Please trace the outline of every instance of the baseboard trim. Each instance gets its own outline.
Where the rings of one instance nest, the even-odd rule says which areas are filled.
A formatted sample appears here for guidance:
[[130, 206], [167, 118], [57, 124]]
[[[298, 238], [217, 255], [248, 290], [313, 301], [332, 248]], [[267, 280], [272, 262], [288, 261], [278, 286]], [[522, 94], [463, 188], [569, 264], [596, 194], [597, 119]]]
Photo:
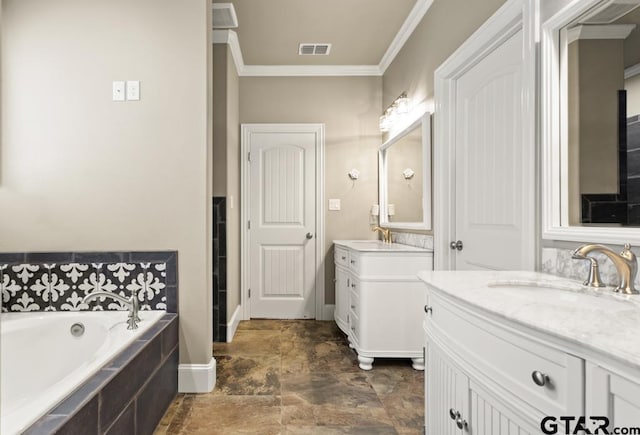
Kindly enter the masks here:
[[317, 319], [320, 320], [333, 320], [334, 318], [335, 305], [333, 304], [325, 304], [323, 307], [322, 315], [322, 319]]
[[236, 332], [238, 326], [241, 319], [241, 314], [242, 312], [241, 305], [237, 305], [235, 310], [230, 320], [227, 325], [227, 333], [226, 342], [232, 342], [234, 336]]
[[206, 393], [210, 392], [214, 389], [216, 382], [216, 360], [212, 357], [211, 360], [208, 364], [180, 364], [178, 368], [178, 391], [181, 393]]

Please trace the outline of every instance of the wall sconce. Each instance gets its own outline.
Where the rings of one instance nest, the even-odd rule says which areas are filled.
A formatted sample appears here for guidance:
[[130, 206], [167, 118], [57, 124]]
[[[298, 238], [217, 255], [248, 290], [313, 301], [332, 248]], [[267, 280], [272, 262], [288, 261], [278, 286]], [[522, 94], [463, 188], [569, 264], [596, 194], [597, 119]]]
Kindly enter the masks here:
[[396, 98], [393, 102], [384, 112], [379, 119], [379, 125], [380, 131], [385, 132], [389, 131], [392, 126], [399, 116], [407, 114], [409, 110], [408, 105], [408, 97], [406, 92], [403, 92], [400, 96]]
[[406, 180], [412, 179], [415, 174], [415, 170], [414, 172], [411, 168], [407, 168], [403, 171], [403, 175]]

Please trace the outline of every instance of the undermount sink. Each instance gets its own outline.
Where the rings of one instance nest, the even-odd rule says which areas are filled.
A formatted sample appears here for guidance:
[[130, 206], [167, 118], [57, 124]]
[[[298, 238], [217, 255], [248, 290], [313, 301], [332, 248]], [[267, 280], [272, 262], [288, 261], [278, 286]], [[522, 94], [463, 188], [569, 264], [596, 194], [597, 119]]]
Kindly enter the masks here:
[[539, 300], [541, 304], [549, 305], [550, 303], [559, 307], [568, 307], [581, 310], [593, 310], [613, 312], [618, 312], [638, 308], [639, 303], [631, 297], [614, 293], [611, 287], [597, 289], [585, 286], [575, 282], [560, 280], [498, 280], [487, 283], [488, 287], [512, 290], [511, 294], [516, 297], [521, 296], [529, 300]]

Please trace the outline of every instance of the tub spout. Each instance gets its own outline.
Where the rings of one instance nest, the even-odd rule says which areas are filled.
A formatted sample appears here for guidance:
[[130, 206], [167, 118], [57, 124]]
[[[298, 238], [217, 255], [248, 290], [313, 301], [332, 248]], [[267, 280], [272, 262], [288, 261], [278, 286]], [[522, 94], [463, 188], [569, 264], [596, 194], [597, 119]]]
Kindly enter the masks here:
[[103, 291], [96, 291], [91, 293], [90, 293], [83, 298], [82, 303], [88, 302], [99, 297], [107, 297], [115, 300], [123, 304], [128, 307], [128, 311], [127, 330], [134, 330], [138, 328], [138, 323], [140, 319], [138, 315], [139, 307], [136, 295], [132, 295], [129, 299], [114, 293]]

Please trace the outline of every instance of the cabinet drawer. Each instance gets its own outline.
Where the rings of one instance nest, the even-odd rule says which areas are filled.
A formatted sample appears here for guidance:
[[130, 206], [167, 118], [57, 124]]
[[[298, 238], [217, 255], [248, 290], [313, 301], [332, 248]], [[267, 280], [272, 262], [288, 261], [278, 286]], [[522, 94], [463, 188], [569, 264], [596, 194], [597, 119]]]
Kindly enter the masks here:
[[350, 270], [356, 274], [359, 274], [360, 270], [360, 256], [358, 253], [351, 251], [349, 257], [349, 264]]
[[[486, 383], [506, 390], [546, 415], [582, 415], [582, 399], [584, 366], [582, 360], [517, 333], [507, 327], [498, 326], [489, 320], [472, 314], [431, 293], [430, 302], [432, 309], [426, 325], [429, 334], [438, 336], [441, 341], [449, 346], [467, 362], [471, 370], [477, 370], [478, 379], [484, 378]], [[542, 386], [537, 385], [534, 380], [534, 372], [544, 381]]]
[[337, 265], [341, 265], [345, 267], [349, 267], [349, 252], [347, 249], [337, 246], [335, 246], [334, 257], [334, 263]]
[[356, 316], [360, 317], [360, 302], [358, 294], [357, 294], [352, 291], [350, 293], [349, 304], [349, 308]]
[[351, 276], [349, 282], [349, 287], [351, 291], [355, 296], [359, 297], [360, 295], [360, 290], [361, 284], [359, 280], [352, 275]]
[[359, 318], [352, 309], [351, 311], [350, 309], [349, 316], [349, 323], [350, 335], [351, 333], [353, 339], [357, 342], [359, 341]]

